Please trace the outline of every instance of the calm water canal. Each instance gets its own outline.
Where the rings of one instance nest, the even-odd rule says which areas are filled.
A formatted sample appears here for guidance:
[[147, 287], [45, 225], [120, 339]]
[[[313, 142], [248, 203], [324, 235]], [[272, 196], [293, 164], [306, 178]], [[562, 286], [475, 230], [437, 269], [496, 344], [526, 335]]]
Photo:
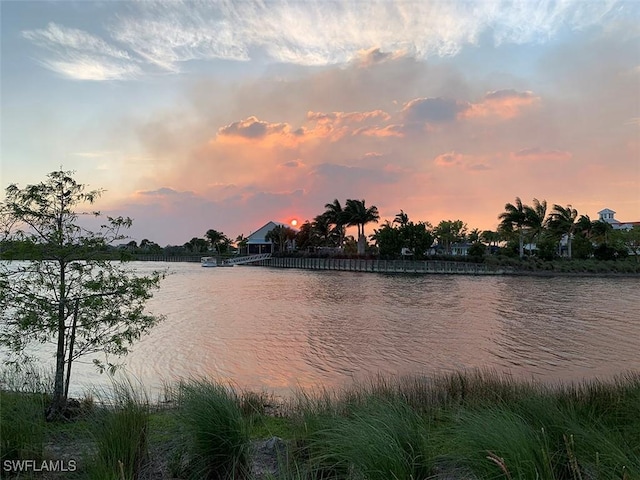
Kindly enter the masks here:
[[[202, 376], [230, 380], [239, 386], [267, 390], [286, 395], [297, 387], [337, 386], [375, 374], [428, 374], [480, 367], [546, 381], [573, 381], [596, 377], [603, 378], [640, 367], [640, 282], [639, 278], [468, 276], [441, 275], [411, 276], [347, 272], [311, 271], [242, 266], [230, 268], [203, 268], [196, 264], [134, 263], [140, 272], [167, 267], [170, 273], [149, 305], [149, 311], [167, 316], [165, 321], [135, 345], [127, 361], [127, 371], [140, 379], [151, 392], [160, 392], [163, 382], [183, 377]], [[89, 366], [79, 365], [74, 373], [80, 389], [106, 381]]]

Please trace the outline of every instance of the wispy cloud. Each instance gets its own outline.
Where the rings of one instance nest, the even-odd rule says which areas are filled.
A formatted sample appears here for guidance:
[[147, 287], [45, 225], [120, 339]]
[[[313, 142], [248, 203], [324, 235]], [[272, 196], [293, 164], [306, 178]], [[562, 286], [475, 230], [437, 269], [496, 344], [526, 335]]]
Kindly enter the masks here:
[[85, 31], [73, 28], [69, 28], [58, 25], [51, 21], [45, 29], [28, 30], [23, 32], [23, 36], [36, 44], [54, 51], [59, 51], [60, 48], [76, 51], [89, 52], [110, 57], [130, 60], [131, 58], [128, 52], [117, 48], [109, 44], [102, 39]]
[[510, 153], [513, 160], [542, 161], [565, 161], [572, 158], [571, 152], [554, 149], [545, 149], [538, 147], [520, 149], [519, 151]]
[[439, 167], [456, 167], [471, 171], [479, 171], [490, 170], [491, 168], [488, 164], [487, 159], [483, 156], [471, 155], [459, 153], [459, 152], [452, 151], [436, 156], [432, 162]]
[[358, 123], [370, 120], [387, 120], [391, 117], [389, 114], [381, 110], [374, 110], [376, 111], [362, 112], [333, 112], [329, 113], [315, 112], [307, 112], [307, 119], [310, 120], [325, 123]]
[[51, 56], [48, 56], [41, 60], [46, 67], [71, 79], [84, 80], [119, 80], [133, 78], [139, 75], [142, 71], [140, 67], [127, 51], [119, 48], [92, 34], [78, 29], [64, 27], [54, 23], [49, 23], [45, 29], [29, 30], [22, 32], [23, 37], [51, 52]]
[[271, 61], [303, 65], [325, 65], [349, 62], [355, 58], [365, 66], [391, 58], [399, 52], [419, 58], [454, 55], [467, 45], [477, 44], [482, 35], [491, 35], [495, 44], [545, 43], [564, 28], [581, 29], [601, 22], [605, 18], [625, 15], [622, 0], [606, 0], [587, 2], [581, 0], [525, 2], [508, 0], [468, 4], [464, 2], [410, 2], [403, 0], [373, 0], [366, 2], [366, 9], [360, 0], [336, 2], [322, 0], [299, 2], [246, 0], [241, 2], [152, 1], [132, 3], [128, 11], [108, 14], [104, 24], [111, 38], [105, 40], [82, 30], [51, 23], [45, 28], [22, 32], [25, 38], [53, 53], [53, 58], [42, 62], [50, 68], [71, 78], [90, 80], [128, 79], [159, 69], [166, 72], [180, 73], [183, 63], [195, 60], [208, 61], [218, 59], [245, 61], [260, 57]]

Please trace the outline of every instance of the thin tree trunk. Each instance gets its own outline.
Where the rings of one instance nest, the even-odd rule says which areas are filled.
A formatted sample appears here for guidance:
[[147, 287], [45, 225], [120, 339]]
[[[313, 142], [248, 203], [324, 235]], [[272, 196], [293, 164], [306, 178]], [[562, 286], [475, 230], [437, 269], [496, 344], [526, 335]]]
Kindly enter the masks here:
[[64, 399], [68, 398], [68, 395], [70, 380], [71, 369], [73, 356], [73, 352], [75, 340], [79, 307], [79, 299], [76, 299], [74, 307], [73, 321], [72, 323], [70, 339], [68, 350], [68, 358], [66, 376], [64, 392]]
[[57, 335], [56, 366], [53, 397], [52, 402], [48, 410], [47, 415], [47, 420], [53, 420], [60, 416], [65, 407], [66, 399], [64, 392], [65, 349], [65, 307], [66, 287], [65, 276], [66, 266], [64, 262], [60, 262], [60, 282], [57, 325], [58, 329]]
[[520, 227], [519, 230], [519, 258], [522, 259], [523, 259], [524, 255], [524, 250], [523, 239], [524, 241], [523, 235], [523, 231]]

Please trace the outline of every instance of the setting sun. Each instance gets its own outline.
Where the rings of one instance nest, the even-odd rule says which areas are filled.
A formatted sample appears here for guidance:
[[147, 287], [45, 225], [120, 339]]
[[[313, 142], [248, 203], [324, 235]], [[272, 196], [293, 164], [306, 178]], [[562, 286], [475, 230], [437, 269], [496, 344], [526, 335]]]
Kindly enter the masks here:
[[292, 219], [290, 222], [291, 226], [296, 227], [298, 223], [297, 219]]

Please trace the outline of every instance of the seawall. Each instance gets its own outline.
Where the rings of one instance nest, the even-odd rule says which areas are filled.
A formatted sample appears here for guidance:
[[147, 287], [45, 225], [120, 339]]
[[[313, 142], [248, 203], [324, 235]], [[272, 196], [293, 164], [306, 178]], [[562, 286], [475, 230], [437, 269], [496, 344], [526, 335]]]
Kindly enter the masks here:
[[324, 270], [385, 273], [419, 273], [481, 275], [500, 275], [505, 273], [504, 270], [482, 264], [460, 262], [427, 260], [423, 261], [363, 259], [311, 258], [278, 257], [274, 257], [254, 263], [254, 265], [266, 266], [278, 268], [293, 268], [315, 270]]

